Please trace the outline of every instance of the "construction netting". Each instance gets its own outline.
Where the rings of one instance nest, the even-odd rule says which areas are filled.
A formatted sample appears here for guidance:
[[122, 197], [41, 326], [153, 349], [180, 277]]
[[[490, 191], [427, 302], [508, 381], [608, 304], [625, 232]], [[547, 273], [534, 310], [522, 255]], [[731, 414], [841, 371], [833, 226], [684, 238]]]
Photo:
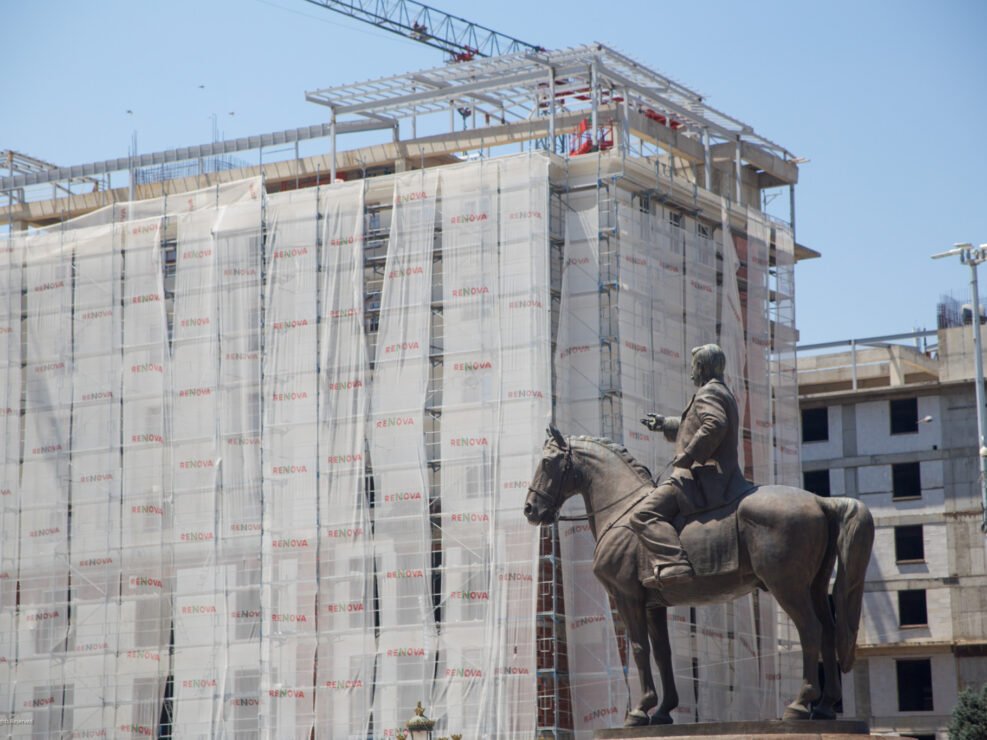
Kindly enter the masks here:
[[[731, 226], [729, 203], [723, 202], [717, 223], [710, 223], [604, 185], [597, 189], [565, 195], [566, 235], [561, 286], [561, 315], [556, 354], [557, 416], [563, 428], [575, 433], [613, 437], [660, 476], [672, 456], [672, 446], [638, 422], [648, 412], [678, 416], [688, 403], [690, 349], [705, 343], [719, 342], [727, 356], [726, 382], [739, 400], [746, 442], [739, 452], [749, 478], [798, 485], [797, 390], [795, 386], [793, 289], [794, 245], [790, 231], [750, 208], [741, 231]], [[796, 635], [780, 617], [786, 640], [780, 657], [777, 637], [779, 614], [772, 599], [761, 593], [718, 606], [668, 609], [673, 665], [681, 704], [672, 712], [676, 722], [754, 719], [779, 716], [781, 697], [796, 694], [797, 683], [780, 687], [779, 659], [785, 659], [792, 677], [798, 676]], [[578, 737], [590, 737], [593, 730], [612, 726], [639, 691], [636, 681], [613, 669], [621, 647], [614, 636], [613, 612], [606, 591], [591, 577], [594, 541], [587, 525], [569, 523], [560, 528], [573, 724]], [[773, 291], [788, 302], [780, 308], [769, 300]], [[582, 513], [582, 501], [573, 501], [566, 513]], [[776, 265], [770, 262], [772, 234], [776, 245]]]
[[[552, 695], [571, 703], [571, 728], [584, 738], [595, 728], [619, 725], [638, 687], [627, 681], [610, 602], [592, 574], [593, 539], [583, 522], [558, 526], [561, 560], [547, 559], [521, 509], [551, 415], [565, 433], [612, 437], [658, 474], [671, 454], [669, 444], [637, 422], [647, 411], [678, 415], [690, 398], [689, 347], [718, 340], [728, 353], [728, 380], [745, 412], [748, 445], [741, 455], [758, 480], [791, 480], [798, 468], [794, 384], [793, 244], [790, 233], [751, 210], [744, 235], [731, 228], [728, 203], [717, 223], [705, 223], [612, 186], [566, 190], [550, 156], [527, 154], [267, 195], [260, 179], [111, 207], [45, 229], [12, 234], [0, 244], [0, 710], [28, 722], [9, 726], [14, 735], [393, 738], [422, 701], [440, 733], [479, 738], [534, 738]], [[669, 610], [682, 722], [777, 716], [779, 672], [773, 602], [749, 597], [721, 607]], [[545, 647], [544, 619], [560, 621], [562, 638]], [[567, 658], [545, 666], [546, 648]]]

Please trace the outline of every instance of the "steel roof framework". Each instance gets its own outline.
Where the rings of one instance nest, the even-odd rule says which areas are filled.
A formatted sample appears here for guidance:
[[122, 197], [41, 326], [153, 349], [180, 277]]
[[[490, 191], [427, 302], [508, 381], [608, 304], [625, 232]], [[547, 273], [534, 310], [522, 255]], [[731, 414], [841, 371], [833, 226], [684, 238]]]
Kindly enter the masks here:
[[333, 122], [349, 116], [374, 117], [384, 116], [398, 120], [449, 111], [457, 103], [467, 103], [505, 123], [553, 115], [555, 111], [568, 111], [621, 101], [675, 120], [683, 131], [711, 137], [713, 143], [745, 141], [754, 144], [785, 160], [795, 156], [779, 145], [755, 133], [752, 127], [707, 105], [702, 95], [600, 43], [549, 52], [525, 52], [437, 67], [431, 69], [306, 92], [306, 100], [329, 107]]

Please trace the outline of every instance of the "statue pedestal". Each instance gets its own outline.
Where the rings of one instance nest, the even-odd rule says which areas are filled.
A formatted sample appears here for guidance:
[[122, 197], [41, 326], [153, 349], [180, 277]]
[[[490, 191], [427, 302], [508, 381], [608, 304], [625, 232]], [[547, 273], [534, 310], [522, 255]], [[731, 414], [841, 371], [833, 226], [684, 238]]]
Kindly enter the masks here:
[[594, 734], [595, 740], [623, 739], [629, 738], [672, 740], [684, 740], [688, 738], [703, 738], [707, 740], [757, 740], [761, 738], [772, 740], [861, 740], [871, 736], [867, 722], [850, 720], [820, 720], [798, 721], [773, 720], [767, 721], [723, 722], [654, 726], [598, 730]]

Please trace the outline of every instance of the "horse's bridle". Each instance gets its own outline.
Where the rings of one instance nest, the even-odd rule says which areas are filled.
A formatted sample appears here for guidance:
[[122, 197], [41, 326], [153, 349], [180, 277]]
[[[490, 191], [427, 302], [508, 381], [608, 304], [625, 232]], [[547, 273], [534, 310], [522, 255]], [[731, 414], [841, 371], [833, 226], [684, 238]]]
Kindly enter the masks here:
[[[557, 485], [551, 486], [556, 489], [554, 493], [539, 490], [530, 485], [528, 490], [539, 498], [547, 501], [548, 505], [555, 511], [555, 520], [558, 520], [562, 503], [562, 497], [567, 477], [572, 471], [574, 467], [571, 445], [567, 443], [566, 447], [562, 448], [553, 440], [553, 445], [562, 452], [564, 459], [562, 474], [557, 480]], [[555, 484], [556, 480], [551, 482]]]
[[562, 474], [558, 479], [558, 483], [555, 493], [542, 491], [530, 486], [528, 490], [542, 500], [546, 500], [555, 513], [553, 521], [587, 521], [597, 514], [614, 507], [645, 487], [653, 487], [652, 482], [644, 483], [619, 497], [614, 501], [601, 508], [581, 515], [566, 517], [561, 516], [562, 495], [567, 477], [574, 468], [574, 464], [572, 456], [572, 448], [567, 437], [565, 448], [561, 447], [553, 440], [552, 444], [564, 454], [564, 461]]

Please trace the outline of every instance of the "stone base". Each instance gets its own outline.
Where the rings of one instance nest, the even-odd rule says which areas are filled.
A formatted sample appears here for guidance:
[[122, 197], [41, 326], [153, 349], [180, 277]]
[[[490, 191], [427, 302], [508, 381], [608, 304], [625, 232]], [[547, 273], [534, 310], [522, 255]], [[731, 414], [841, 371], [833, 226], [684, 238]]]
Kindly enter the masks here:
[[634, 738], [646, 739], [681, 740], [688, 738], [704, 738], [708, 740], [758, 740], [763, 737], [772, 740], [862, 740], [870, 735], [870, 729], [866, 722], [850, 720], [823, 720], [793, 721], [776, 720], [770, 721], [724, 722], [653, 726], [599, 730], [594, 733], [595, 740]]

